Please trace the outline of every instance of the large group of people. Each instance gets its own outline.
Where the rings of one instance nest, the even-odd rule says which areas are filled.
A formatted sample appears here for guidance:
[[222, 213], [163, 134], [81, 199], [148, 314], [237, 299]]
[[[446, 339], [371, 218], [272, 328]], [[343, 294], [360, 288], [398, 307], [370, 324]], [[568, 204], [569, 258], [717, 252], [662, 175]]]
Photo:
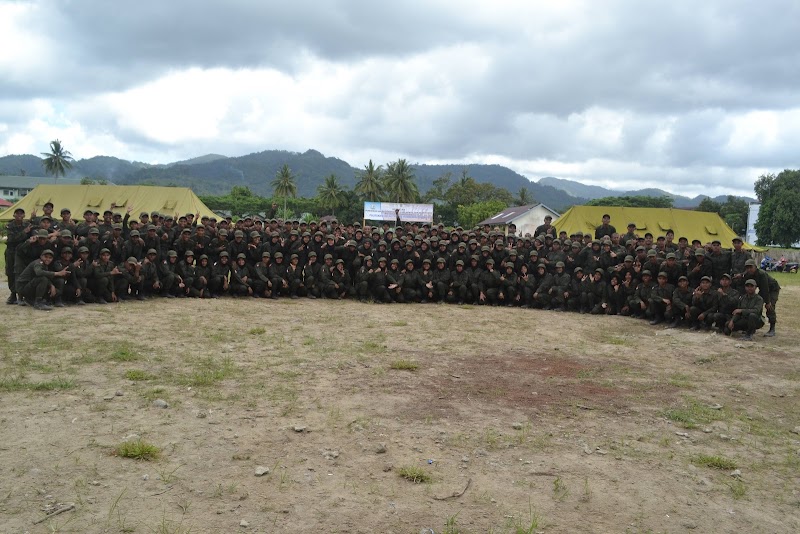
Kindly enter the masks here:
[[717, 239], [709, 243], [678, 237], [669, 229], [664, 235], [638, 234], [632, 223], [624, 234], [616, 231], [607, 214], [594, 232], [558, 233], [549, 216], [533, 235], [518, 236], [513, 225], [499, 233], [488, 226], [468, 229], [395, 221], [372, 227], [357, 223], [285, 221], [247, 217], [237, 220], [141, 212], [138, 219], [127, 213], [85, 211], [79, 223], [66, 208], [55, 218], [51, 202], [40, 216], [17, 209], [7, 228], [6, 271], [11, 292], [7, 304], [29, 305], [37, 309], [151, 298], [216, 298], [220, 297], [356, 299], [375, 303], [443, 303], [517, 307], [581, 313], [625, 315], [674, 328], [716, 329], [727, 334], [741, 330], [747, 340], [764, 325], [764, 310], [770, 326], [766, 336], [774, 336], [780, 285], [757, 265], [738, 237], [725, 249]]

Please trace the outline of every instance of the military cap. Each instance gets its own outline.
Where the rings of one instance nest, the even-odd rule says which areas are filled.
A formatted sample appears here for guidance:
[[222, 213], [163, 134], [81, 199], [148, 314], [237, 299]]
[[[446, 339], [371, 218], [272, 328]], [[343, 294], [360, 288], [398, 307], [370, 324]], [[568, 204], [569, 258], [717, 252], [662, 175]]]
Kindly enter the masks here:
[[466, 248], [466, 243], [465, 243], [462, 241], [458, 243], [457, 247], [460, 248]]
[[572, 241], [568, 239], [567, 239], [563, 241], [563, 245], [566, 247], [570, 246], [571, 248], [572, 242]]
[[66, 253], [72, 253], [73, 251], [71, 247], [63, 247], [60, 252], [63, 254]]
[[410, 238], [408, 238], [405, 242], [405, 246], [412, 247], [414, 246], [413, 240]]
[[315, 238], [317, 236], [325, 237], [325, 234], [319, 230], [314, 233]]
[[344, 260], [342, 259], [337, 259], [335, 263], [335, 264], [339, 265], [337, 264], [343, 264], [344, 262]]
[[578, 237], [583, 237], [584, 235], [582, 231], [577, 231], [575, 235]]
[[174, 221], [174, 217], [169, 215], [165, 218], [165, 221]]
[[575, 268], [573, 272], [575, 273], [579, 272], [583, 272], [583, 268], [579, 266]]
[[698, 239], [693, 239], [692, 242], [692, 244], [697, 243], [702, 243], [702, 241]]
[[113, 223], [112, 225], [112, 229], [115, 230], [122, 230], [122, 224], [120, 223]]
[[503, 267], [507, 268], [508, 269], [513, 269], [514, 267], [514, 263], [512, 262], [505, 262], [504, 264], [503, 262]]
[[386, 241], [382, 240], [381, 239], [378, 243], [378, 246], [388, 246]]
[[480, 260], [479, 256], [475, 255], [473, 255], [470, 257], [470, 261], [476, 261], [476, 262]]
[[510, 256], [517, 256], [518, 253], [517, 252], [515, 249], [512, 249], [509, 253]]
[[405, 263], [407, 266], [410, 263], [414, 264], [413, 263], [413, 259], [412, 261], [410, 258], [406, 260]]
[[635, 228], [636, 226], [636, 224], [631, 222], [626, 226], [629, 228]]
[[576, 241], [571, 243], [571, 248], [575, 248], [579, 249], [581, 246], [580, 242]]
[[550, 234], [545, 234], [544, 236], [545, 240], [548, 239], [555, 239], [553, 238], [555, 237]]
[[546, 266], [545, 264], [540, 262], [540, 263], [537, 264], [536, 269], [542, 269], [546, 270]]
[[712, 245], [721, 245], [721, 241], [717, 239], [716, 239], [712, 241]]
[[657, 254], [656, 250], [652, 249], [651, 249], [647, 251], [647, 255], [648, 257], [653, 256], [657, 256]]
[[72, 237], [72, 234], [70, 230], [66, 229], [65, 229], [60, 232], [60, 236], [63, 237]]
[[[330, 234], [326, 235], [326, 240], [335, 240], [335, 236], [333, 234]], [[277, 234], [272, 237], [278, 237], [277, 232], [273, 232], [273, 234]]]
[[177, 252], [173, 250], [169, 250], [167, 254], [168, 257], [177, 257]]
[[701, 281], [706, 281], [706, 280], [710, 282], [712, 281], [712, 278], [709, 276], [703, 276], [702, 278], [701, 276]]
[[[688, 279], [687, 277], [682, 275], [678, 279], [679, 282], [684, 280], [688, 281]], [[707, 277], [702, 277], [705, 278], [709, 278]], [[710, 278], [709, 279], [710, 281]]]
[[385, 262], [387, 261], [386, 257], [383, 257], [383, 256], [378, 259], [379, 264], [381, 262]]
[[157, 230], [156, 226], [151, 224], [149, 225], [147, 225], [146, 230], [149, 231], [153, 231]]
[[136, 258], [134, 257], [130, 257], [127, 259], [127, 263], [130, 264], [137, 264], [138, 262]]
[[745, 286], [750, 285], [754, 286], [757, 285], [755, 280], [753, 279], [747, 279], [745, 282]]
[[624, 259], [625, 262], [633, 262], [634, 260], [633, 256], [629, 255], [626, 255]]
[[110, 254], [110, 250], [107, 248], [103, 248], [100, 250], [100, 254], [104, 254], [106, 253]]
[[236, 237], [244, 237], [244, 232], [241, 230], [235, 230], [234, 235]]
[[701, 249], [699, 249], [695, 251], [695, 256], [705, 256], [705, 251]]
[[53, 256], [54, 254], [52, 250], [50, 249], [45, 249], [41, 254], [42, 256], [47, 255]]
[[37, 231], [37, 238], [46, 238], [48, 237], [48, 233], [47, 230], [43, 229], [41, 229]]
[[45, 215], [41, 217], [40, 220], [41, 221], [45, 220], [52, 221], [52, 218], [50, 216], [46, 215]]
[[133, 230], [130, 232], [130, 236], [133, 237], [135, 237], [140, 236], [140, 232], [137, 230]]
[[262, 258], [267, 257], [268, 259], [271, 255], [269, 251], [263, 251], [261, 256]]
[[88, 253], [89, 251], [89, 249], [87, 247], [83, 246], [81, 246], [78, 250], [79, 253], [84, 253], [84, 252]]
[[593, 245], [597, 244], [598, 245], [600, 244], [600, 240], [596, 239], [595, 239], [591, 241], [592, 246]]
[[720, 277], [720, 279], [727, 278], [729, 280], [733, 279], [732, 278], [731, 275], [727, 273], [723, 273]]
[[595, 273], [605, 274], [605, 271], [601, 268], [596, 268], [595, 271]]
[[98, 228], [96, 227], [91, 227], [88, 233], [91, 234], [100, 234], [100, 232]]
[[331, 254], [325, 254], [324, 259], [325, 260], [331, 259], [332, 261], [333, 257]]
[[529, 256], [538, 256], [538, 250], [534, 250], [536, 249], [530, 251]]
[[60, 211], [61, 214], [67, 213], [71, 213], [70, 209], [68, 208], [62, 208]]
[[395, 258], [396, 259], [392, 259], [390, 263], [393, 264], [399, 264], [399, 260]]
[[[299, 259], [299, 256], [296, 254], [292, 254], [291, 253], [290, 260], [295, 259]], [[367, 258], [370, 259], [372, 258]]]
[[311, 251], [310, 253], [309, 251], [308, 257], [317, 257], [317, 253], [315, 251]]
[[89, 209], [85, 210], [83, 214], [84, 216], [88, 214], [93, 214], [93, 210]]
[[242, 253], [239, 253], [237, 256], [237, 260], [240, 259], [246, 259], [246, 254]]
[[646, 248], [644, 246], [640, 245], [635, 248], [635, 249], [637, 252], [646, 250]]
[[260, 236], [259, 232], [255, 231], [251, 231], [249, 235], [251, 239], [253, 238], [260, 237]]
[[560, 261], [558, 261], [555, 266], [557, 267], [555, 268], [564, 268], [565, 266], [564, 262]]
[[156, 250], [151, 248], [147, 251], [147, 255], [153, 254], [157, 254], [157, 252]]
[[482, 248], [481, 246], [481, 251], [484, 252], [490, 252], [491, 250], [491, 248], [487, 246], [483, 246]]
[[635, 241], [632, 239], [628, 239], [625, 243], [626, 246], [630, 246], [634, 245]]
[[456, 261], [455, 265], [458, 266], [464, 266], [464, 261], [459, 259], [459, 260]]
[[223, 228], [218, 231], [218, 234], [221, 236], [226, 236], [228, 235], [228, 231], [227, 230]]
[[185, 257], [194, 256], [194, 252], [191, 250], [189, 250], [185, 251]]
[[291, 230], [290, 233], [290, 235], [294, 235], [299, 236], [299, 232], [296, 230]]
[[488, 258], [485, 262], [485, 264], [488, 264], [493, 265], [495, 263], [493, 259], [492, 258]]
[[666, 255], [666, 259], [675, 259], [676, 257], [677, 256], [673, 253], [671, 252]]
[[641, 274], [642, 274], [642, 276], [646, 275], [648, 276], [652, 276], [652, 273], [648, 270], [643, 270]]
[[668, 276], [666, 272], [662, 271], [658, 273], [658, 278], [664, 277], [662, 278], [668, 278]]
[[141, 212], [140, 215], [140, 217], [149, 217], [149, 213], [147, 212]]
[[302, 233], [301, 237], [311, 237], [311, 236], [310, 232], [306, 231]]
[[229, 257], [229, 253], [227, 251], [223, 251], [219, 253], [220, 258], [225, 257]]
[[468, 244], [472, 245], [473, 244], [478, 244], [478, 241], [475, 239], [473, 238], [469, 240]]
[[732, 239], [732, 243], [734, 243], [738, 242], [742, 243], [744, 241], [739, 237], [737, 236]]
[[745, 264], [746, 268], [748, 266], [757, 266], [756, 262], [752, 259], [747, 259], [749, 260], [746, 260]]
[[183, 234], [185, 233], [189, 233], [189, 234], [191, 233], [191, 229], [187, 228], [184, 228], [181, 233]]
[[274, 255], [274, 259], [283, 258], [283, 254], [280, 252], [276, 252]]
[[445, 259], [441, 257], [440, 257], [435, 261], [438, 263], [446, 263]]

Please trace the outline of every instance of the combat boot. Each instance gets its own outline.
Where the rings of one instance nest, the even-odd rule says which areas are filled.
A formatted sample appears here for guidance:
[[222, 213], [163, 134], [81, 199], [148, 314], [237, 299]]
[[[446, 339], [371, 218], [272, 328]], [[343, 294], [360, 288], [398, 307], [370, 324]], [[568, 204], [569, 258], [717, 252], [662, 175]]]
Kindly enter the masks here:
[[54, 306], [57, 307], [61, 308], [66, 306], [65, 305], [61, 297], [57, 297], [54, 303]]
[[53, 309], [53, 308], [46, 303], [43, 299], [36, 299], [33, 308], [37, 310], [45, 311], [49, 311]]
[[775, 328], [775, 323], [770, 323], [770, 327], [768, 332], [764, 334], [764, 337], [773, 337], [776, 335]]
[[14, 292], [12, 292], [6, 301], [7, 306], [8, 305], [13, 305], [17, 304], [17, 294]]

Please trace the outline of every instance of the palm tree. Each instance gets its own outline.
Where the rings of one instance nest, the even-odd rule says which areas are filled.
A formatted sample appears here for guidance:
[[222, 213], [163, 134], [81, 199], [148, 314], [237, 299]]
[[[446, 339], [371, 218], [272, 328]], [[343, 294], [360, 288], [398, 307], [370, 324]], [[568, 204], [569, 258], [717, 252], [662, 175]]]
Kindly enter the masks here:
[[326, 178], [324, 184], [322, 184], [317, 188], [320, 205], [331, 209], [332, 215], [335, 215], [335, 209], [343, 204], [345, 200], [344, 191], [338, 181], [337, 177], [333, 174], [332, 174]]
[[59, 139], [50, 142], [50, 153], [40, 153], [44, 157], [42, 161], [44, 167], [47, 173], [54, 175], [54, 182], [57, 183], [59, 176], [64, 176], [67, 170], [71, 169], [73, 158], [70, 152], [65, 150]]
[[271, 183], [275, 196], [284, 198], [284, 216], [287, 210], [287, 198], [290, 197], [295, 198], [297, 194], [297, 187], [294, 181], [295, 177], [286, 163], [278, 172], [275, 178]]
[[384, 176], [384, 188], [390, 201], [401, 203], [408, 203], [416, 201], [419, 196], [419, 192], [415, 180], [415, 176], [411, 167], [405, 159], [398, 159], [398, 161], [387, 164], [387, 170]]
[[524, 206], [532, 203], [532, 198], [529, 191], [524, 187], [519, 190], [517, 197], [514, 201], [517, 206]]
[[359, 179], [354, 188], [354, 192], [367, 201], [374, 202], [380, 200], [383, 193], [382, 180], [383, 171], [381, 166], [375, 167], [371, 158], [369, 163], [365, 166], [364, 171], [360, 171], [356, 174]]

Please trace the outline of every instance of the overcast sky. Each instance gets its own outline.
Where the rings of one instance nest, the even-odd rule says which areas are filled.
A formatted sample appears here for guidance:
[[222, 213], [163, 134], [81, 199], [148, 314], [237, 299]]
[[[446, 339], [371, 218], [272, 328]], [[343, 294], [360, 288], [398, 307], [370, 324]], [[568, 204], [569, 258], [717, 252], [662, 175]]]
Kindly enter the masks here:
[[535, 180], [547, 175], [621, 189], [656, 187], [683, 194], [752, 194], [752, 184], [760, 174], [798, 167], [800, 128], [800, 3], [794, 0], [548, 1], [423, 0], [398, 2], [301, 0], [155, 1], [62, 0], [0, 1], [0, 155], [43, 152], [56, 137], [78, 158], [106, 155], [160, 164], [213, 152], [233, 156], [269, 149], [301, 151], [313, 148], [361, 167], [372, 157], [378, 164], [404, 157], [413, 162], [501, 163]]

